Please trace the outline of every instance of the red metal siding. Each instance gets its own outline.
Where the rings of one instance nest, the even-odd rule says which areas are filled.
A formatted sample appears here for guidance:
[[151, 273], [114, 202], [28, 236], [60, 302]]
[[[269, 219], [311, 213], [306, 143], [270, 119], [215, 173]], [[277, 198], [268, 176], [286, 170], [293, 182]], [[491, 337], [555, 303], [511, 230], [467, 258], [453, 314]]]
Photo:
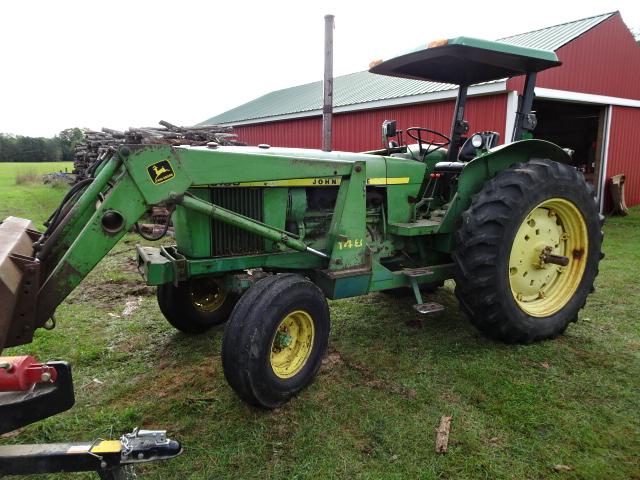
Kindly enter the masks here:
[[640, 109], [628, 107], [619, 107], [615, 106], [612, 113], [607, 164], [607, 179], [613, 175], [620, 174], [626, 174], [625, 194], [626, 200], [629, 206], [640, 204], [640, 128]]
[[274, 146], [285, 147], [310, 148], [320, 149], [322, 145], [321, 130], [322, 132], [322, 122], [321, 117], [311, 117], [277, 122], [256, 124], [234, 127], [234, 132], [238, 135], [237, 139], [250, 145], [256, 145], [264, 143]]
[[[564, 65], [539, 73], [536, 84], [538, 87], [626, 98], [640, 99], [640, 48], [624, 23], [619, 13], [611, 17], [559, 49], [555, 52]], [[510, 80], [507, 89], [522, 91], [523, 85], [523, 77], [517, 77]]]
[[[398, 120], [398, 128], [404, 130], [409, 127], [422, 126], [448, 134], [451, 128], [451, 121], [453, 113], [454, 100], [346, 113], [334, 115], [333, 132], [333, 149], [341, 151], [362, 151], [381, 148], [380, 128], [383, 120]], [[308, 148], [321, 148], [321, 117], [308, 118], [235, 127], [234, 131], [238, 134], [240, 140], [251, 145], [266, 143], [274, 146]], [[470, 98], [467, 104], [465, 116], [470, 125], [470, 131], [490, 130], [499, 132], [504, 139], [504, 133], [506, 110], [506, 94]]]

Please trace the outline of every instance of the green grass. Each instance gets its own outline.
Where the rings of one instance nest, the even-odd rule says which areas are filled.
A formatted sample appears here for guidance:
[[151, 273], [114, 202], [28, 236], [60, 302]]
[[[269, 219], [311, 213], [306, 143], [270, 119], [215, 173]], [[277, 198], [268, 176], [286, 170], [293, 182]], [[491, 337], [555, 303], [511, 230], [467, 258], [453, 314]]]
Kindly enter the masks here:
[[[637, 281], [640, 265], [640, 209], [636, 208], [629, 217], [607, 219], [604, 258], [595, 291], [577, 323], [570, 326], [563, 337], [531, 346], [508, 346], [482, 338], [458, 310], [450, 281], [433, 298], [447, 307], [445, 314], [423, 318], [411, 309], [412, 299], [390, 299], [382, 294], [331, 302], [332, 330], [329, 355], [315, 383], [289, 404], [270, 413], [248, 407], [235, 396], [224, 380], [219, 356], [223, 327], [216, 328], [201, 337], [189, 337], [173, 330], [158, 311], [152, 289], [143, 287], [134, 268], [134, 236], [127, 236], [57, 311], [58, 327], [52, 331], [38, 331], [34, 343], [6, 353], [31, 352], [43, 359], [62, 358], [74, 364], [77, 405], [70, 411], [26, 428], [19, 436], [4, 442], [58, 441], [116, 436], [137, 426], [167, 429], [186, 446], [184, 454], [175, 460], [143, 466], [138, 472], [147, 479], [275, 478], [450, 479], [619, 479], [640, 478], [640, 328], [640, 287]], [[443, 414], [453, 415], [449, 452], [443, 456], [434, 452], [435, 430]], [[22, 208], [21, 214], [41, 219], [53, 205], [38, 204], [32, 212], [19, 203], [1, 203], [2, 214]], [[141, 305], [128, 319], [121, 316], [126, 302], [140, 298]], [[0, 192], [3, 199], [20, 188], [2, 182]], [[570, 465], [570, 472], [555, 473], [553, 465]]]
[[[41, 163], [0, 163], [0, 221], [9, 215], [32, 219], [38, 228], [42, 228], [42, 224], [47, 218], [65, 193], [64, 189], [42, 184], [41, 179], [41, 174], [63, 171], [72, 171], [72, 162], [43, 162]], [[16, 179], [22, 176], [30, 176], [35, 173], [39, 177], [37, 182], [28, 182], [17, 186]]]

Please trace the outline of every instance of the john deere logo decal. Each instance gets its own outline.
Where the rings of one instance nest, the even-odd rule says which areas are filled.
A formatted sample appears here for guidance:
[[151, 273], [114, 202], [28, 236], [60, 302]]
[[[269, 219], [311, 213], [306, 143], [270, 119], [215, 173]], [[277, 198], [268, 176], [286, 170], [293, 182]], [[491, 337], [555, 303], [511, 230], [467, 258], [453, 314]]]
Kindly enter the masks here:
[[153, 183], [157, 185], [165, 182], [176, 176], [168, 160], [164, 160], [151, 165], [147, 169], [149, 175]]

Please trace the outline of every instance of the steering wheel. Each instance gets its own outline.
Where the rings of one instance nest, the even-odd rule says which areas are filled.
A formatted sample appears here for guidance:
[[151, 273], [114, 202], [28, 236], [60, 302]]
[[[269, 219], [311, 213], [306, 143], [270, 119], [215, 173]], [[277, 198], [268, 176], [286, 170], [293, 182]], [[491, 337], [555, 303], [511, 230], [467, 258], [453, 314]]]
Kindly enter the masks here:
[[[451, 143], [451, 139], [447, 136], [437, 131], [421, 127], [411, 127], [406, 129], [407, 135], [418, 142], [419, 149], [421, 155], [424, 149], [425, 154], [434, 152], [445, 147]], [[436, 142], [435, 139], [429, 141], [422, 137], [422, 133], [434, 135], [443, 139], [443, 142]], [[423, 148], [423, 144], [427, 144], [427, 148]], [[429, 149], [434, 146], [437, 147], [430, 151]]]

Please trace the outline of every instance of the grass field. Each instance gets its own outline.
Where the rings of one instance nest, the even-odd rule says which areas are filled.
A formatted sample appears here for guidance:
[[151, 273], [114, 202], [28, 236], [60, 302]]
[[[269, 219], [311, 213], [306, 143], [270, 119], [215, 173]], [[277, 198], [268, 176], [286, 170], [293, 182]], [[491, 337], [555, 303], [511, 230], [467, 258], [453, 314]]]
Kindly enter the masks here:
[[[433, 297], [448, 308], [444, 314], [424, 318], [413, 312], [411, 299], [389, 299], [383, 294], [331, 302], [332, 330], [329, 353], [315, 383], [291, 403], [273, 412], [258, 411], [243, 404], [225, 383], [219, 357], [223, 327], [219, 327], [200, 337], [188, 337], [173, 330], [158, 312], [153, 289], [143, 286], [135, 270], [134, 255], [135, 236], [127, 236], [57, 311], [57, 329], [38, 332], [34, 343], [4, 353], [33, 353], [44, 359], [63, 358], [74, 365], [77, 404], [71, 411], [26, 428], [20, 435], [2, 442], [58, 441], [116, 436], [135, 427], [166, 428], [185, 445], [185, 454], [174, 460], [140, 468], [141, 478], [168, 479], [360, 478], [365, 479], [640, 479], [640, 284], [640, 209], [634, 209], [629, 217], [607, 219], [604, 252], [597, 288], [577, 322], [556, 340], [528, 346], [509, 346], [483, 339], [458, 310], [450, 282]], [[0, 217], [10, 213], [42, 220], [63, 192], [39, 187], [28, 189], [12, 185], [7, 165], [0, 164]], [[441, 455], [434, 453], [435, 428], [443, 414], [453, 415], [449, 453]], [[125, 304], [139, 308], [124, 316]], [[569, 471], [555, 472], [556, 465], [569, 466]]]
[[47, 217], [64, 194], [64, 190], [45, 185], [40, 182], [29, 183], [20, 185], [16, 185], [16, 178], [20, 175], [36, 174], [40, 179], [42, 174], [63, 171], [72, 171], [72, 162], [44, 162], [40, 163], [0, 163], [0, 220], [9, 215], [32, 219], [38, 228]]

